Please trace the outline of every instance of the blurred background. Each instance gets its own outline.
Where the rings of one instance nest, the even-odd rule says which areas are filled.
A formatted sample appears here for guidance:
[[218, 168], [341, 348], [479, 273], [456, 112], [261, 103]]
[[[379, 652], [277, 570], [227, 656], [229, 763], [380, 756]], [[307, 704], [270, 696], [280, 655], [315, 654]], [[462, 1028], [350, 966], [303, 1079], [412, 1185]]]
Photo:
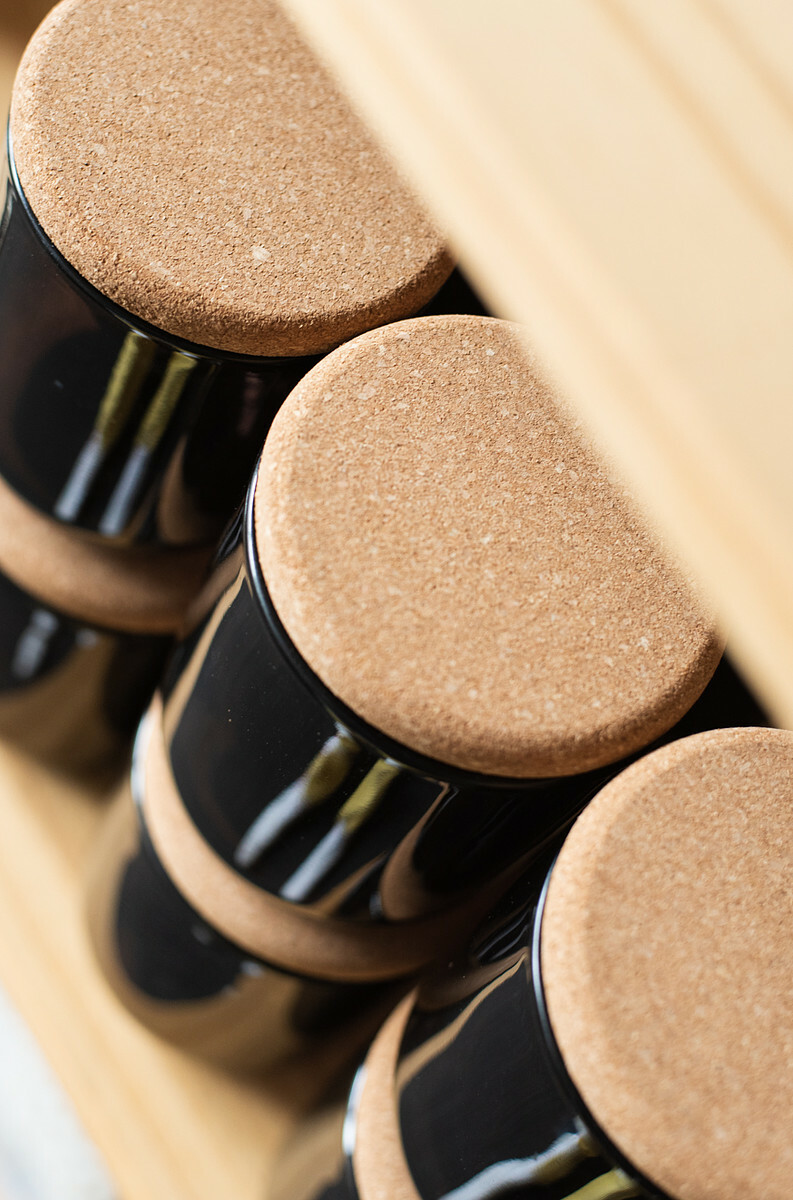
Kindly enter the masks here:
[[[80, 1127], [75, 1110], [15, 1008], [0, 989], [0, 1200], [113, 1200], [115, 1190], [97, 1152]], [[0, 8], [0, 107], [5, 128], [16, 65], [31, 34], [52, 5], [46, 0], [6, 0]]]
[[0, 8], [0, 101], [5, 118], [7, 112], [16, 65], [28, 39], [40, 21], [53, 5], [47, 0], [6, 0]]

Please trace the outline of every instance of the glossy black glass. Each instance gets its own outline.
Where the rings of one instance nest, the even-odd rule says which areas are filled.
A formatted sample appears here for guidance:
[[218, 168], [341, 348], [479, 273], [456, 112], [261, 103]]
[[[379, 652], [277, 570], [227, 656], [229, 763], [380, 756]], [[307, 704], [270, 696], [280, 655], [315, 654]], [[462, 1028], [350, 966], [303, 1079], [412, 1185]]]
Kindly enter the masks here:
[[539, 947], [545, 888], [538, 899], [539, 872], [533, 873], [511, 893], [476, 940], [466, 959], [424, 986], [404, 1032], [396, 1075], [399, 1117], [407, 1166], [423, 1200], [435, 1200], [464, 1192], [470, 1200], [484, 1200], [503, 1191], [562, 1200], [597, 1182], [598, 1195], [610, 1197], [637, 1195], [663, 1200], [665, 1195], [637, 1173], [602, 1132], [574, 1088], [555, 1043], [546, 1014], [539, 965]]
[[[539, 965], [539, 950], [548, 856], [544, 856], [498, 905], [465, 952], [437, 969], [421, 986], [402, 1033], [394, 1075], [384, 1083], [396, 1106], [397, 1148], [369, 1146], [367, 1170], [382, 1157], [392, 1178], [401, 1178], [400, 1196], [416, 1193], [421, 1200], [495, 1200], [495, 1196], [545, 1200], [621, 1200], [628, 1197], [669, 1200], [669, 1196], [636, 1171], [598, 1126], [572, 1084], [547, 1021]], [[376, 1067], [368, 1062], [350, 1092], [343, 1128], [333, 1147], [323, 1149], [326, 1162], [319, 1174], [334, 1181], [299, 1200], [353, 1200], [372, 1191], [374, 1181], [355, 1178], [364, 1078]], [[270, 1200], [298, 1200], [277, 1181]], [[300, 1147], [306, 1133], [299, 1133], [290, 1154]]]
[[0, 573], [0, 737], [59, 770], [97, 784], [115, 777], [127, 763], [134, 731], [161, 675], [171, 638], [119, 633], [89, 627], [52, 611]]
[[330, 1070], [358, 1055], [405, 985], [382, 982], [349, 984], [313, 978], [280, 968], [239, 948], [210, 925], [177, 890], [160, 861], [146, 825], [133, 771], [131, 795], [122, 796], [110, 837], [99, 848], [89, 884], [88, 911], [92, 941], [104, 973], [128, 1008], [152, 1030], [208, 1058], [247, 1072], [257, 1072], [281, 1060], [324, 1048], [325, 1058], [319, 1068]]
[[[299, 973], [264, 955], [245, 952], [198, 915], [171, 880], [147, 831], [145, 814], [159, 799], [146, 793], [145, 765], [149, 732], [142, 735], [131, 786], [138, 802], [134, 836], [108, 848], [89, 898], [94, 943], [107, 976], [125, 1003], [151, 1028], [187, 1047], [236, 1066], [262, 1065], [325, 1038], [358, 1049], [388, 1005], [438, 949], [438, 916], [445, 946], [456, 937], [451, 922], [468, 901], [570, 821], [604, 773], [550, 783], [495, 781], [440, 767], [380, 737], [307, 677], [271, 610], [264, 616], [253, 538], [251, 500], [227, 533], [211, 580], [197, 605], [194, 628], [172, 655], [163, 683], [166, 744], [174, 788], [204, 840], [235, 873], [293, 909], [344, 922], [352, 929], [408, 927], [410, 959], [373, 960], [370, 981], [351, 975], [344, 959], [328, 970], [306, 958]], [[478, 906], [467, 927], [486, 909]], [[272, 919], [288, 920], [281, 909]]]
[[[389, 956], [385, 935], [401, 926], [411, 932], [411, 962], [391, 957], [373, 962], [371, 978], [403, 980], [461, 935], [460, 913], [470, 929], [492, 900], [542, 847], [562, 833], [594, 792], [625, 763], [583, 775], [550, 780], [512, 780], [473, 775], [424, 758], [369, 727], [328, 692], [292, 646], [269, 601], [256, 550], [253, 511], [254, 480], [247, 503], [227, 531], [208, 585], [195, 606], [191, 629], [172, 654], [163, 681], [165, 749], [173, 791], [205, 843], [233, 874], [283, 905], [272, 918], [287, 922], [291, 911], [343, 922], [350, 929], [383, 930], [382, 953]], [[143, 1019], [181, 1042], [182, 1034], [166, 1009], [182, 1012], [217, 1009], [219, 1022], [233, 1022], [230, 977], [238, 978], [245, 955], [214, 932], [193, 937], [183, 920], [185, 902], [160, 864], [154, 872], [151, 845], [144, 839], [125, 860], [126, 899], [107, 915], [120, 969], [140, 1000], [148, 997]], [[725, 660], [703, 697], [667, 737], [679, 736], [724, 722], [758, 724], [766, 719]], [[364, 1012], [368, 985], [346, 979], [344, 962], [329, 970], [306, 958], [299, 972], [333, 985], [334, 1002], [324, 1011], [342, 1025], [348, 1012]], [[270, 1014], [257, 1037], [284, 1043], [282, 1025]], [[273, 980], [284, 963], [261, 953]], [[157, 903], [145, 897], [149, 883]], [[157, 795], [143, 802], [157, 808]]]
[[167, 747], [174, 784], [191, 819], [214, 850], [246, 880], [295, 904], [355, 921], [385, 923], [416, 920], [460, 903], [511, 868], [569, 822], [616, 767], [551, 780], [503, 779], [462, 771], [413, 752], [365, 723], [325, 688], [292, 646], [270, 603], [256, 552], [253, 513], [254, 482], [246, 506], [224, 542], [214, 576], [194, 614], [194, 627], [174, 650], [162, 686]]
[[203, 543], [217, 537], [242, 496], [272, 419], [286, 395], [318, 357], [269, 359], [228, 354], [175, 339], [125, 312], [85, 281], [64, 259], [42, 231], [23, 194], [8, 147], [10, 165], [0, 243], [0, 475], [33, 506], [65, 523], [117, 540], [171, 544]]
[[[254, 480], [246, 505], [226, 534], [213, 577], [195, 611], [193, 627], [172, 654], [163, 684], [167, 747], [175, 786], [195, 825], [215, 851], [246, 879], [295, 903], [328, 911], [357, 920], [385, 922], [417, 918], [456, 904], [483, 885], [503, 875], [568, 824], [599, 787], [629, 760], [583, 774], [551, 779], [504, 779], [467, 772], [419, 755], [370, 726], [331, 694], [295, 650], [270, 602], [256, 550], [253, 511]], [[661, 741], [724, 724], [764, 724], [767, 720], [725, 659], [698, 703]]]
[[[37, 222], [19, 182], [9, 144], [9, 170], [0, 241], [0, 476], [33, 506], [64, 523], [120, 541], [169, 545], [204, 544], [215, 540], [242, 499], [272, 419], [289, 391], [320, 357], [268, 358], [227, 353], [174, 338], [120, 308], [82, 278], [56, 249]], [[456, 272], [424, 311], [429, 312], [481, 311], [481, 304]]]
[[[164, 719], [151, 718], [165, 751], [166, 787], [223, 870], [268, 899], [256, 954], [236, 946], [222, 913], [199, 919], [171, 878], [156, 854], [144, 824], [163, 799], [147, 792], [142, 768], [136, 782], [140, 813], [134, 843], [106, 857], [105, 882], [91, 898], [96, 944], [119, 993], [148, 1025], [184, 1045], [232, 1061], [270, 1061], [295, 1044], [297, 1013], [312, 1010], [311, 1037], [365, 1024], [365, 1017], [390, 994], [381, 983], [405, 988], [415, 971], [452, 947], [546, 844], [554, 844], [594, 792], [625, 765], [626, 760], [584, 775], [542, 780], [498, 779], [461, 771], [414, 753], [365, 723], [328, 691], [298, 654], [273, 610], [261, 570], [255, 542], [254, 479], [246, 503], [226, 532], [208, 583], [194, 606], [188, 631], [171, 655], [161, 686]], [[320, 965], [309, 955], [286, 962], [267, 944], [269, 921], [287, 927], [295, 914], [337, 924], [367, 940], [367, 973], [350, 974], [345, 960]], [[724, 724], [764, 724], [765, 717], [725, 659], [701, 698], [664, 740]], [[301, 977], [299, 1005], [291, 983], [284, 1001], [284, 980]], [[408, 934], [395, 952], [392, 935]]]

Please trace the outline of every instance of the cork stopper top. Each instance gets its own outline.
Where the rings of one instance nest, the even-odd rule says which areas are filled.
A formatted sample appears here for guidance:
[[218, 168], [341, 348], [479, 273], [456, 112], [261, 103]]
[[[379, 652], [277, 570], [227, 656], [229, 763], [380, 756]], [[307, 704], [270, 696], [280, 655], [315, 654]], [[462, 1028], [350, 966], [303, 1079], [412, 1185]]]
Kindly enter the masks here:
[[273, 0], [117, 0], [64, 0], [42, 24], [25, 53], [15, 86], [10, 123], [14, 156], [23, 190], [42, 227], [66, 259], [93, 285], [123, 308], [168, 333], [209, 347], [251, 355], [290, 356], [321, 352], [366, 329], [414, 313], [433, 295], [452, 267], [440, 239], [397, 174]]
[[542, 970], [550, 1018], [566, 1067], [593, 1116], [631, 1163], [677, 1200], [781, 1200], [788, 1197], [793, 1169], [793, 1146], [790, 1136], [793, 1089], [793, 733], [778, 730], [734, 729], [701, 734], [667, 746], [627, 769], [596, 798], [571, 831], [553, 871], [542, 928]]
[[281, 409], [265, 445], [256, 498], [257, 546], [274, 607], [298, 650], [331, 691], [371, 724], [410, 748], [457, 767], [521, 778], [570, 774], [616, 760], [660, 734], [685, 712], [706, 683], [721, 653], [718, 640], [683, 579], [602, 467], [522, 340], [517, 326], [490, 318], [451, 316], [413, 319], [364, 335], [333, 353], [304, 378]]

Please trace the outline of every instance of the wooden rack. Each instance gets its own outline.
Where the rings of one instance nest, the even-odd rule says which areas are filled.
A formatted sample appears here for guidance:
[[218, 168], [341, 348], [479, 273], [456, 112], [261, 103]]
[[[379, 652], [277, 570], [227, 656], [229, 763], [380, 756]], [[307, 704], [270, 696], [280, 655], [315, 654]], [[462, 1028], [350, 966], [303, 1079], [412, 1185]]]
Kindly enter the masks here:
[[464, 265], [495, 311], [525, 323], [533, 340], [606, 450], [708, 587], [744, 670], [781, 724], [793, 724], [793, 335], [793, 10], [782, 0], [304, 0], [282, 1], [394, 152], [455, 244]]
[[[407, 170], [455, 244], [465, 266], [496, 312], [521, 320], [603, 445], [709, 587], [744, 668], [782, 724], [793, 722], [793, 473], [788, 465], [793, 434], [793, 38], [793, 14], [784, 0], [385, 0], [282, 0]], [[104, 805], [0, 746], [0, 975], [63, 1080], [127, 1200], [260, 1200], [276, 1145], [287, 1130], [302, 1086], [299, 1071], [265, 1085], [231, 1080], [160, 1045], [121, 1011], [96, 974], [80, 921], [80, 875]], [[0, 16], [0, 75], [7, 94], [11, 66], [46, 0]]]

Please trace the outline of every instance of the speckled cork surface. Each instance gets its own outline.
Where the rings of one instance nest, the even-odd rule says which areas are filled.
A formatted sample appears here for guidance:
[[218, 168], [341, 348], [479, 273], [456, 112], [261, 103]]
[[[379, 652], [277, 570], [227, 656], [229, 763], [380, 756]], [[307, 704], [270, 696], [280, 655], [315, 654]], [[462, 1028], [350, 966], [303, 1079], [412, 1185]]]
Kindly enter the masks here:
[[506, 776], [550, 776], [578, 772], [620, 758], [668, 728], [694, 701], [717, 663], [721, 645], [683, 578], [669, 562], [620, 490], [609, 480], [534, 360], [527, 356], [516, 326], [487, 317], [433, 317], [404, 322], [363, 336], [336, 351], [305, 377], [280, 410], [265, 447], [255, 501], [258, 550], [275, 608], [297, 648], [326, 685], [363, 718], [409, 747], [456, 766]]
[[272, 0], [122, 0], [64, 0], [44, 22], [25, 53], [15, 87], [11, 123], [14, 154], [22, 186], [41, 225], [67, 260], [90, 282], [122, 307], [169, 333], [211, 347], [248, 354], [290, 356], [323, 351], [375, 325], [412, 314], [433, 295], [452, 267], [441, 240], [355, 115]]
[[700, 734], [658, 751], [626, 770], [598, 796], [575, 825], [554, 870], [542, 927], [543, 978], [552, 1025], [569, 1072], [593, 1115], [631, 1162], [678, 1200], [787, 1200], [793, 1175], [793, 887], [793, 733], [778, 730], [742, 729]]

